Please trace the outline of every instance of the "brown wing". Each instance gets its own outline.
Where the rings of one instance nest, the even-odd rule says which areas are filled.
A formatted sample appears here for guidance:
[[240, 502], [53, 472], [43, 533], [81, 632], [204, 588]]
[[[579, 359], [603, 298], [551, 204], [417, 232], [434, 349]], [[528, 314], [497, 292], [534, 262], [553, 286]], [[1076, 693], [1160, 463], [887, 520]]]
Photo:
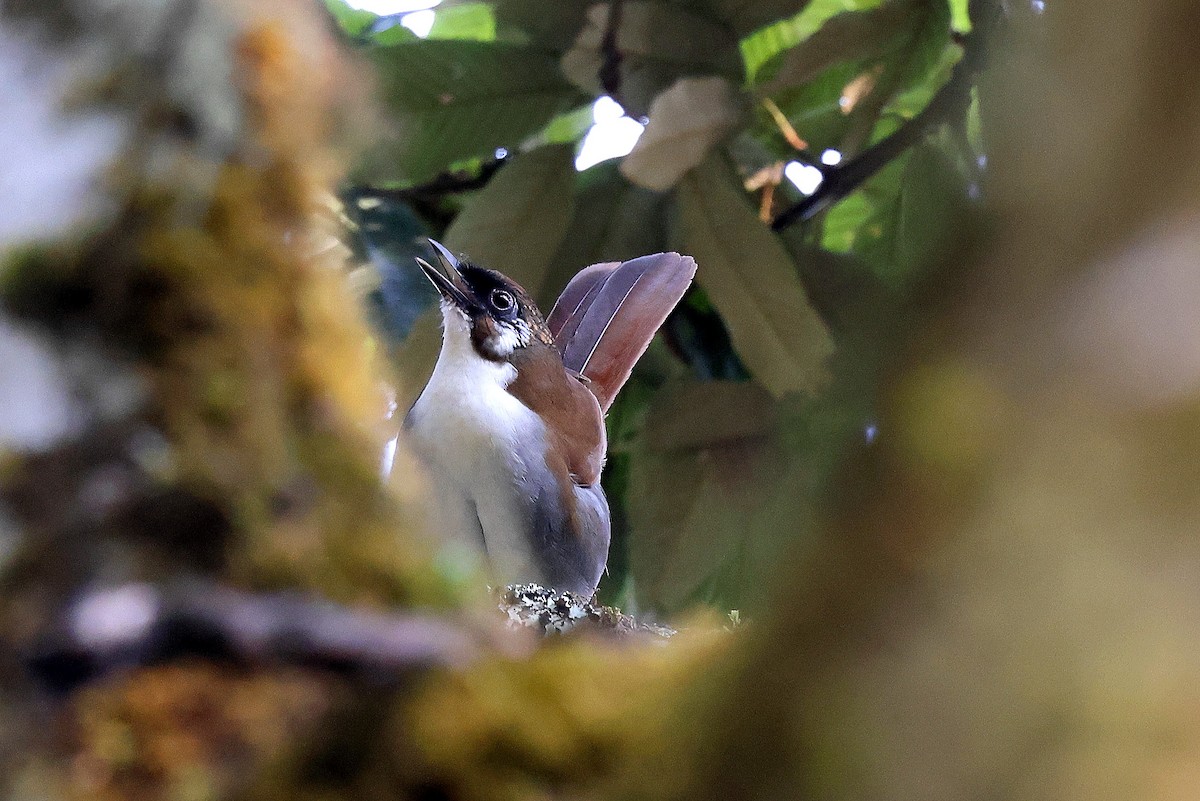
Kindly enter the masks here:
[[583, 317], [610, 274], [619, 266], [621, 262], [607, 262], [588, 266], [574, 276], [557, 299], [546, 320], [547, 326], [557, 343], [568, 340], [574, 333]]
[[602, 413], [596, 397], [580, 382], [566, 373], [557, 358], [546, 359], [548, 349], [523, 348], [515, 351], [510, 359], [518, 374], [507, 391], [540, 416], [546, 427], [548, 451], [548, 465], [554, 473], [569, 474], [576, 485], [589, 486], [598, 483], [606, 453], [606, 435]]
[[573, 315], [566, 316], [555, 337], [566, 367], [586, 377], [602, 409], [606, 411], [629, 376], [634, 365], [647, 348], [654, 334], [684, 294], [696, 271], [695, 259], [672, 252], [639, 257], [611, 268], [606, 264], [587, 268], [569, 284], [559, 303], [571, 292], [580, 299], [574, 303]]

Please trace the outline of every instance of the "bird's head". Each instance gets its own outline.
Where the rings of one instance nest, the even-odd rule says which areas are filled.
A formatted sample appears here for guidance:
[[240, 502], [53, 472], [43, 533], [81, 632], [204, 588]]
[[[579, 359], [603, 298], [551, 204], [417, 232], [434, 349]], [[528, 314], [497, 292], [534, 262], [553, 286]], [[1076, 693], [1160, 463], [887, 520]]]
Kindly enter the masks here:
[[445, 336], [468, 336], [476, 353], [485, 359], [498, 362], [508, 361], [517, 350], [534, 346], [554, 346], [554, 341], [537, 306], [519, 284], [498, 272], [458, 260], [450, 251], [434, 240], [429, 240], [442, 270], [437, 269], [424, 259], [417, 259], [421, 269], [441, 294], [441, 306], [446, 326]]

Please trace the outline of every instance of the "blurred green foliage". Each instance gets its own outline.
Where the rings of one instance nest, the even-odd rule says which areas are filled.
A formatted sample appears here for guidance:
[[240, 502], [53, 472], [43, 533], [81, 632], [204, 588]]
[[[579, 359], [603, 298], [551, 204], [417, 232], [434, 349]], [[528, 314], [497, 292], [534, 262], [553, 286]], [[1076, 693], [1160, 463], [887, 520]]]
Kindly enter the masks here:
[[[351, 197], [374, 205], [363, 235], [384, 275], [374, 301], [378, 318], [399, 342], [429, 298], [410, 259], [421, 235], [431, 233], [474, 260], [512, 275], [547, 309], [572, 274], [586, 265], [673, 248], [697, 257], [697, 284], [668, 322], [609, 415], [611, 453], [604, 482], [614, 509], [615, 541], [601, 597], [635, 610], [671, 613], [697, 602], [753, 610], [771, 566], [784, 549], [803, 551], [819, 514], [822, 489], [845, 455], [875, 437], [873, 393], [878, 368], [928, 274], [949, 257], [949, 236], [970, 220], [979, 162], [965, 133], [978, 144], [978, 119], [953, 120], [876, 171], [864, 184], [821, 214], [776, 234], [766, 222], [803, 196], [783, 175], [783, 165], [796, 161], [828, 172], [826, 149], [847, 161], [924, 110], [963, 53], [958, 36], [971, 28], [965, 0], [830, 0], [742, 3], [725, 0], [626, 0], [613, 6], [581, 0], [442, 2], [425, 40], [398, 25], [399, 18], [374, 18], [327, 0], [340, 26], [377, 68], [388, 132], [358, 167]], [[576, 171], [573, 160], [591, 121], [590, 104], [609, 93], [648, 128], [630, 156]], [[424, 374], [404, 377], [419, 386]]]

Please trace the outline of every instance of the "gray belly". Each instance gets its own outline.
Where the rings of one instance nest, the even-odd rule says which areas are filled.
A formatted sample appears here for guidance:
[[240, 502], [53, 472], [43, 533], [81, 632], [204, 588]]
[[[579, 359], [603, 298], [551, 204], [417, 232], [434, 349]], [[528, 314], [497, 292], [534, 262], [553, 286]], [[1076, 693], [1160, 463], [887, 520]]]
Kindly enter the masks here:
[[[448, 539], [477, 548], [485, 556], [495, 580], [504, 584], [533, 582], [557, 589], [592, 595], [606, 564], [610, 533], [608, 504], [600, 487], [575, 487], [564, 495], [546, 464], [543, 451], [497, 437], [484, 437], [472, 443], [459, 428], [456, 442], [438, 435], [438, 426], [415, 418], [415, 407], [404, 423], [418, 455], [427, 466], [439, 513], [440, 533]], [[525, 438], [540, 443], [541, 438]]]

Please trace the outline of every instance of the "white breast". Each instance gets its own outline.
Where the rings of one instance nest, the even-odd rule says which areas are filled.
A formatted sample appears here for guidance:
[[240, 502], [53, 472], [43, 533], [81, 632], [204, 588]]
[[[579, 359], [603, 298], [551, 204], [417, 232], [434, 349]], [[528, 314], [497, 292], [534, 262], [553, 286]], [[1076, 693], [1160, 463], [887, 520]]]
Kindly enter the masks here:
[[[530, 464], [530, 443], [544, 442], [544, 427], [538, 416], [505, 390], [517, 375], [512, 365], [480, 358], [471, 343], [468, 324], [455, 309], [443, 307], [444, 333], [442, 349], [431, 378], [410, 412], [408, 428], [414, 449], [429, 466], [441, 508], [455, 511], [443, 515], [442, 526], [469, 527], [469, 531], [444, 531], [449, 538], [476, 539], [481, 528], [486, 544], [487, 556], [499, 581], [538, 581], [542, 578], [530, 551], [529, 526], [517, 489], [530, 470], [545, 471], [545, 464]], [[462, 510], [464, 505], [478, 516], [479, 530]]]

